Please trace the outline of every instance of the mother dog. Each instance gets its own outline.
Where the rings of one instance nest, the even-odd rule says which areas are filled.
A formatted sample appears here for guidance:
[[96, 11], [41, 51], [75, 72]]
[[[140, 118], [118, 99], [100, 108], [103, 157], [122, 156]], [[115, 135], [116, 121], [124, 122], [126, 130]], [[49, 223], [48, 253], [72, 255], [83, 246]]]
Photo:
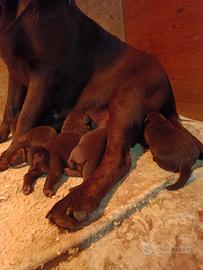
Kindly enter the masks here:
[[70, 131], [76, 116], [93, 107], [99, 107], [108, 108], [110, 115], [109, 119], [106, 151], [100, 164], [90, 178], [72, 191], [52, 208], [48, 214], [49, 219], [59, 226], [75, 230], [80, 224], [74, 217], [74, 213], [91, 213], [98, 205], [107, 192], [129, 171], [131, 165], [130, 154], [130, 147], [138, 142], [143, 121], [147, 112], [154, 111], [160, 112], [167, 118], [179, 126], [173, 94], [167, 76], [156, 57], [142, 52], [127, 45], [106, 31], [80, 11], [74, 1], [62, 0], [0, 0], [0, 49], [1, 55], [7, 65], [9, 74], [8, 99], [5, 110], [3, 121], [0, 127], [0, 140], [4, 141], [8, 136], [10, 123], [17, 111], [21, 110], [14, 137], [13, 144], [9, 147], [8, 151], [12, 149], [12, 145], [19, 141], [21, 136], [35, 125], [43, 113], [50, 108], [56, 109], [59, 113], [71, 109], [68, 119]]

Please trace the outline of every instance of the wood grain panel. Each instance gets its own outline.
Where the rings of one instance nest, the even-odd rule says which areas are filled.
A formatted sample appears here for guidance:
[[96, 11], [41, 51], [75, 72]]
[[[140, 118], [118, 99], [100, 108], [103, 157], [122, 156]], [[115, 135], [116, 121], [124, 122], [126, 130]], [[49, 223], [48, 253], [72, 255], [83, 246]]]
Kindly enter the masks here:
[[122, 4], [122, 0], [101, 0], [103, 1], [95, 0], [76, 0], [76, 2], [83, 12], [93, 19], [103, 27], [118, 37], [122, 39], [124, 39], [124, 34], [123, 15]]
[[136, 47], [157, 55], [168, 73], [175, 93], [178, 111], [183, 115], [197, 119], [203, 120], [203, 1], [201, 0], [140, 0], [123, 0], [126, 41]]

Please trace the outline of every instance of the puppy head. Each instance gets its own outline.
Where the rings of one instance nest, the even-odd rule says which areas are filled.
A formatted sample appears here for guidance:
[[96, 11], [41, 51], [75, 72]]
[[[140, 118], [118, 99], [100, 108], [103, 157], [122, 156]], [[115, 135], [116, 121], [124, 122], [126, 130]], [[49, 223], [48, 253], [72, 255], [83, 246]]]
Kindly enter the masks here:
[[42, 169], [43, 168], [47, 166], [48, 164], [48, 162], [46, 156], [44, 152], [38, 151], [40, 152], [36, 152], [33, 157], [32, 164], [32, 166], [36, 168], [37, 167]]
[[4, 29], [16, 20], [24, 10], [25, 10], [32, 0], [0, 0], [0, 30]]

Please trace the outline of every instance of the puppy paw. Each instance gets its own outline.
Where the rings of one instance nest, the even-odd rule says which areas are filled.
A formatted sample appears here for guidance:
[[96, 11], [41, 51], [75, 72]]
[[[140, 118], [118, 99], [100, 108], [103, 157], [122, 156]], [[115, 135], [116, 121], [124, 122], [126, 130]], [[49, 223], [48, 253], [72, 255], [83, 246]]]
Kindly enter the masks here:
[[53, 190], [48, 189], [44, 189], [43, 192], [46, 197], [51, 198], [52, 198], [52, 197], [54, 194]]
[[31, 186], [23, 186], [22, 190], [24, 195], [28, 195], [32, 193], [33, 189]]

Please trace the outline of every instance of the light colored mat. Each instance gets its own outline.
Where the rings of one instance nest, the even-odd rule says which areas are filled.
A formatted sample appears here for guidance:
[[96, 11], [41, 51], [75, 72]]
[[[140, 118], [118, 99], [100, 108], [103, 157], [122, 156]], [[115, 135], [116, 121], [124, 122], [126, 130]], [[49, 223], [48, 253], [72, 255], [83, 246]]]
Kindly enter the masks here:
[[[61, 185], [56, 195], [51, 199], [44, 197], [42, 191], [44, 180], [42, 177], [35, 186], [35, 190], [30, 196], [24, 196], [21, 191], [22, 181], [22, 176], [27, 172], [27, 167], [19, 169], [11, 169], [0, 174], [0, 258], [2, 270], [13, 269], [19, 270], [24, 269], [34, 269], [41, 266], [63, 254], [71, 256], [78, 252], [79, 248], [99, 239], [105, 234], [119, 224], [120, 220], [124, 219], [128, 216], [134, 214], [149, 203], [163, 188], [167, 181], [176, 179], [178, 175], [163, 171], [152, 160], [151, 154], [148, 152], [142, 155], [140, 147], [138, 146], [132, 150], [132, 156], [134, 161], [134, 165], [130, 173], [123, 182], [118, 185], [105, 199], [102, 203], [103, 206], [108, 202], [103, 214], [101, 217], [90, 225], [75, 233], [61, 232], [54, 226], [49, 224], [45, 216], [49, 209], [60, 199], [69, 192], [69, 188], [80, 183], [81, 179], [70, 178]], [[203, 141], [203, 128], [201, 123], [188, 121], [183, 121], [187, 128]], [[7, 148], [8, 143], [0, 145], [0, 152]], [[195, 170], [191, 179], [194, 179]], [[138, 157], [139, 161], [135, 162]]]

